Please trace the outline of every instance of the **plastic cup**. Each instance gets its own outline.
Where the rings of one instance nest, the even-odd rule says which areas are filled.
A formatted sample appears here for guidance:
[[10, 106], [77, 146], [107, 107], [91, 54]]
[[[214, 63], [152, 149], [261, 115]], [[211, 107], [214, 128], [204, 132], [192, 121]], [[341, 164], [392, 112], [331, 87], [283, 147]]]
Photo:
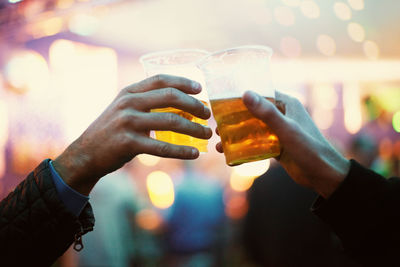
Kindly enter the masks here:
[[[156, 52], [143, 55], [140, 59], [142, 65], [147, 76], [148, 77], [158, 74], [166, 74], [185, 77], [197, 81], [202, 85], [203, 89], [201, 93], [193, 96], [204, 103], [205, 105], [209, 106], [207, 93], [204, 89], [205, 86], [203, 76], [200, 70], [196, 67], [196, 63], [210, 53], [206, 51], [197, 49], [180, 49], [178, 50], [172, 50]], [[155, 131], [155, 139], [173, 144], [191, 146], [196, 147], [201, 152], [207, 152], [208, 140], [201, 139], [186, 135], [170, 131]], [[175, 108], [168, 107], [166, 108], [154, 109], [150, 112], [170, 112], [175, 113], [193, 122], [207, 126], [207, 121], [194, 116], [191, 114]]]
[[254, 91], [274, 103], [275, 101], [275, 91], [272, 85], [269, 66], [272, 53], [272, 49], [265, 46], [241, 46], [219, 51], [211, 54], [202, 59], [198, 64], [199, 69], [203, 72], [213, 114], [216, 121], [222, 144], [227, 164], [231, 166], [249, 162], [256, 161], [278, 156], [280, 153], [280, 146], [278, 138], [264, 122], [254, 117], [247, 109], [242, 100], [243, 93], [248, 90]]

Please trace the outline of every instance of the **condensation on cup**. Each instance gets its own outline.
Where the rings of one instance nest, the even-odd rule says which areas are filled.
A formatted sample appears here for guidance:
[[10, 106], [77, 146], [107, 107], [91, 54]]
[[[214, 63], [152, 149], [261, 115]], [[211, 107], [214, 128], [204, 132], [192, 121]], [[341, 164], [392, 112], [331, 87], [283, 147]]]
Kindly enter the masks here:
[[[148, 77], [158, 74], [166, 74], [185, 77], [197, 81], [202, 85], [203, 89], [201, 93], [193, 96], [207, 106], [209, 106], [207, 93], [204, 89], [204, 79], [202, 73], [196, 66], [199, 60], [210, 54], [206, 51], [197, 49], [179, 49], [175, 50], [160, 51], [143, 55], [140, 59], [142, 65], [147, 76]], [[170, 131], [155, 131], [154, 133], [157, 140], [179, 145], [183, 145], [196, 147], [201, 152], [207, 152], [208, 140], [201, 139]], [[208, 125], [207, 121], [194, 116], [191, 114], [175, 108], [169, 107], [166, 108], [154, 109], [150, 112], [168, 112], [175, 113], [193, 122], [207, 126]]]
[[242, 101], [243, 92], [251, 89], [275, 104], [275, 91], [272, 85], [269, 66], [272, 53], [272, 49], [265, 46], [241, 46], [219, 51], [211, 54], [207, 56], [198, 63], [198, 66], [203, 72], [213, 114], [216, 121], [222, 144], [227, 165], [233, 166], [249, 162], [275, 157], [280, 154], [280, 144], [278, 138], [265, 123], [253, 116], [247, 109]]

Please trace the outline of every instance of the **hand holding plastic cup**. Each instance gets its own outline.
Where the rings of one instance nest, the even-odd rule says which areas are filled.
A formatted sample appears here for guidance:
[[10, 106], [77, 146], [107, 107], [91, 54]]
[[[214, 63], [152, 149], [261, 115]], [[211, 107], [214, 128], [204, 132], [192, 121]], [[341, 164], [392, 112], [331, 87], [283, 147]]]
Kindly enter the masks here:
[[[156, 52], [143, 55], [140, 59], [140, 61], [148, 78], [149, 77], [158, 74], [166, 74], [185, 77], [197, 81], [202, 85], [203, 89], [201, 93], [192, 96], [208, 106], [208, 97], [205, 89], [203, 76], [200, 70], [196, 67], [196, 63], [201, 59], [208, 55], [207, 51], [196, 49], [180, 49], [178, 50], [172, 50]], [[155, 139], [173, 144], [191, 146], [196, 147], [201, 152], [207, 152], [208, 140], [205, 140], [170, 131], [155, 131]], [[175, 113], [193, 122], [207, 126], [207, 121], [196, 117], [191, 114], [175, 108], [161, 108], [151, 110], [151, 112], [170, 112]]]
[[269, 68], [272, 51], [269, 47], [261, 46], [242, 46], [219, 51], [211, 54], [207, 56], [198, 63], [198, 66], [203, 72], [213, 114], [216, 121], [221, 140], [222, 145], [227, 164], [231, 166], [278, 156], [280, 153], [280, 146], [278, 138], [264, 122], [254, 117], [247, 109], [242, 101], [242, 97], [245, 91], [249, 90], [254, 91], [272, 102], [275, 102], [275, 91], [272, 85], [270, 72]]

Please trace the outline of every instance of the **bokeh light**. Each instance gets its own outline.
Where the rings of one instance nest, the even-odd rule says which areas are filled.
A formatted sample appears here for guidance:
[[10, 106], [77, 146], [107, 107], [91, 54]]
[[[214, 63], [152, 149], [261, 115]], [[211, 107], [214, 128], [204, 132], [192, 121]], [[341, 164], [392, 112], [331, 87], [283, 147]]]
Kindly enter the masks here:
[[378, 59], [380, 54], [380, 50], [378, 45], [375, 42], [368, 40], [363, 43], [363, 50], [367, 58], [374, 60]]
[[299, 41], [295, 38], [288, 36], [282, 38], [280, 44], [280, 49], [283, 55], [293, 58], [298, 57], [301, 55], [301, 45]]
[[284, 26], [290, 26], [295, 24], [295, 17], [292, 10], [289, 8], [284, 6], [280, 6], [275, 8], [273, 13], [274, 13], [275, 20], [280, 24]]
[[228, 199], [226, 204], [225, 211], [226, 215], [230, 218], [236, 220], [243, 218], [246, 214], [248, 210], [248, 202], [245, 196], [241, 194], [242, 195], [237, 195], [233, 196]]
[[348, 2], [352, 9], [356, 10], [360, 10], [364, 9], [364, 0], [348, 0]]
[[157, 211], [150, 209], [142, 209], [136, 214], [135, 219], [136, 224], [143, 229], [150, 231], [152, 231], [156, 230], [161, 226], [163, 222], [163, 218], [162, 217]]
[[51, 65], [52, 67], [56, 68], [60, 68], [65, 64], [73, 64], [73, 57], [75, 56], [76, 52], [76, 47], [74, 42], [67, 40], [60, 39], [52, 43], [49, 50], [49, 54]]
[[362, 116], [360, 98], [361, 100], [360, 93], [360, 89], [358, 84], [345, 84], [343, 87], [343, 96], [344, 118], [344, 122], [346, 130], [350, 133], [353, 134], [357, 133], [361, 128], [362, 126]]
[[93, 34], [97, 31], [99, 23], [97, 18], [96, 17], [84, 14], [78, 14], [70, 18], [68, 25], [70, 31], [79, 35], [86, 36], [92, 35]]
[[268, 159], [264, 160], [246, 163], [236, 166], [232, 167], [234, 173], [243, 176], [257, 177], [260, 176], [266, 172], [269, 168], [270, 164], [270, 161], [271, 160]]
[[46, 18], [39, 21], [38, 22], [29, 24], [27, 28], [27, 32], [35, 38], [39, 38], [47, 36], [51, 36], [56, 34], [62, 31], [64, 26], [64, 22], [63, 18], [59, 17], [52, 17], [50, 18]]
[[234, 172], [232, 172], [230, 178], [230, 185], [232, 189], [238, 192], [242, 192], [248, 190], [252, 185], [254, 181], [255, 177], [247, 176], [241, 176]]
[[324, 130], [328, 129], [332, 126], [334, 119], [334, 114], [332, 110], [321, 107], [318, 107], [314, 108], [312, 113], [312, 117], [319, 129]]
[[330, 84], [317, 84], [313, 89], [312, 93], [312, 97], [313, 105], [315, 106], [322, 107], [326, 109], [331, 110], [335, 108], [338, 103], [338, 95], [334, 87]]
[[336, 16], [340, 19], [346, 21], [351, 19], [352, 15], [351, 9], [350, 9], [348, 5], [342, 2], [336, 2], [334, 5], [334, 11]]
[[350, 23], [349, 23], [347, 28], [348, 34], [351, 39], [356, 42], [363, 42], [365, 38], [365, 31], [363, 26], [358, 23], [352, 22]]
[[141, 154], [136, 157], [139, 161], [141, 163], [146, 166], [154, 166], [158, 164], [160, 162], [161, 158], [159, 157], [147, 154]]
[[394, 148], [393, 143], [390, 139], [386, 137], [387, 138], [382, 139], [380, 143], [379, 144], [379, 156], [384, 160], [388, 160], [392, 157], [393, 151], [394, 153], [393, 148]]
[[42, 26], [43, 32], [45, 36], [49, 36], [54, 35], [58, 33], [62, 30], [63, 24], [63, 19], [59, 17], [53, 17], [43, 22], [41, 26]]
[[46, 60], [38, 53], [34, 51], [29, 50], [17, 52], [13, 55], [6, 65], [5, 76], [6, 81], [12, 86], [15, 91], [22, 93], [26, 92], [30, 90], [34, 92], [31, 93], [39, 93], [46, 90], [48, 87], [50, 79], [48, 66]]
[[327, 35], [322, 34], [317, 37], [316, 45], [319, 52], [327, 56], [332, 56], [335, 54], [336, 50], [336, 45], [335, 40], [331, 37]]
[[300, 8], [304, 16], [311, 19], [315, 19], [319, 17], [320, 15], [320, 9], [318, 5], [313, 1], [309, 0], [306, 0], [301, 2]]
[[392, 120], [393, 129], [397, 132], [400, 133], [400, 111], [398, 111], [394, 113]]
[[64, 99], [58, 104], [64, 120], [62, 127], [68, 142], [75, 140], [101, 113], [114, 98], [117, 92], [118, 66], [116, 52], [112, 49], [105, 47], [94, 46], [68, 40], [58, 39], [51, 44], [49, 50], [50, 65], [52, 69], [53, 86], [59, 98]]
[[147, 176], [146, 184], [148, 193], [152, 204], [156, 207], [161, 209], [165, 209], [169, 207], [173, 204], [175, 196], [174, 190], [174, 186], [171, 177], [167, 173], [160, 171], [154, 171]]
[[315, 122], [319, 129], [325, 130], [330, 128], [335, 120], [334, 111], [338, 103], [338, 95], [334, 87], [330, 84], [318, 84], [313, 88], [312, 93], [312, 103], [314, 107], [312, 111], [312, 116]]

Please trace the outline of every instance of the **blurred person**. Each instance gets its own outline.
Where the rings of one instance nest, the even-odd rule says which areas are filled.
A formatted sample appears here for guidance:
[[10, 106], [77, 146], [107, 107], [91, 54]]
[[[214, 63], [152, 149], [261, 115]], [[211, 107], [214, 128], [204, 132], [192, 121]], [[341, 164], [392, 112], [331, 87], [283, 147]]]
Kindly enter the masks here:
[[[103, 177], [96, 185], [90, 193], [90, 200], [93, 212], [96, 216], [96, 226], [93, 231], [89, 232], [85, 235], [85, 249], [78, 253], [75, 253], [77, 257], [77, 267], [118, 267], [141, 266], [150, 266], [155, 264], [161, 258], [161, 251], [158, 243], [149, 232], [142, 229], [136, 225], [135, 218], [139, 211], [143, 208], [143, 202], [140, 196], [134, 175], [131, 171], [131, 167], [131, 163], [118, 170]], [[73, 267], [70, 265], [64, 265], [67, 267]]]
[[126, 170], [129, 165], [125, 165], [124, 167], [114, 172], [103, 177], [96, 185], [90, 193], [90, 200], [93, 211], [96, 215], [96, 227], [85, 235], [85, 249], [76, 254], [71, 248], [68, 252], [74, 254], [68, 259], [63, 259], [67, 252], [62, 256], [62, 260], [58, 261], [61, 266], [70, 267], [78, 266], [87, 267], [91, 266], [96, 267], [104, 266], [111, 267], [128, 267], [133, 260], [135, 252], [135, 247], [140, 240], [134, 236], [134, 229], [132, 225], [133, 218], [138, 209], [138, 204], [136, 188], [135, 184]]
[[316, 193], [295, 183], [286, 172], [276, 161], [272, 161], [268, 171], [256, 179], [248, 192], [249, 209], [244, 219], [242, 234], [243, 244], [247, 257], [255, 264], [266, 267], [304, 266], [320, 266], [331, 267], [360, 266], [348, 258], [345, 254], [338, 238], [328, 226], [319, 220], [309, 212], [309, 207], [317, 196]]
[[113, 267], [129, 267], [135, 256], [135, 250], [138, 245], [139, 239], [135, 240], [134, 235], [135, 235], [132, 223], [134, 216], [138, 209], [138, 204], [136, 188], [134, 182], [127, 172], [123, 168], [105, 176], [98, 182], [90, 194], [93, 213], [96, 214], [96, 226], [93, 231], [85, 234], [85, 249], [78, 253], [78, 266], [87, 267], [93, 266], [94, 267], [102, 266]]
[[174, 107], [188, 112], [203, 119], [208, 119], [211, 115], [209, 109], [188, 94], [198, 94], [201, 90], [200, 84], [185, 78], [165, 75], [157, 75], [124, 88], [100, 116], [86, 129], [82, 135], [71, 144], [54, 160], [46, 159], [0, 203], [0, 249], [2, 266], [49, 266], [74, 243], [74, 248], [79, 251], [83, 248], [82, 235], [93, 230], [94, 217], [87, 197], [101, 177], [118, 169], [137, 155], [143, 153], [172, 158], [185, 159], [196, 159], [200, 154], [196, 148], [165, 143], [149, 137], [150, 130], [168, 130], [191, 135], [199, 138], [208, 139], [213, 134], [209, 128], [189, 121], [178, 115], [170, 113], [149, 113], [152, 108]]
[[[398, 210], [400, 203], [400, 178], [395, 177], [387, 179], [364, 167], [354, 160], [349, 160], [336, 151], [320, 132], [302, 105], [297, 99], [278, 93], [276, 97], [279, 106], [285, 109], [284, 115], [277, 107], [254, 92], [248, 91], [243, 96], [243, 101], [251, 113], [266, 123], [275, 133], [279, 138], [282, 148], [281, 153], [278, 159], [280, 163], [295, 182], [316, 192], [319, 196], [312, 206], [312, 211], [330, 226], [339, 237], [346, 252], [365, 265], [378, 266], [396, 266], [400, 265], [400, 259], [397, 255], [400, 248], [400, 231], [398, 227], [400, 223], [400, 214]], [[220, 142], [216, 146], [218, 151], [222, 152], [222, 146]]]
[[377, 145], [376, 141], [368, 133], [363, 133], [361, 128], [360, 133], [353, 137], [350, 143], [350, 146], [347, 155], [348, 158], [352, 158], [356, 160], [361, 164], [367, 167], [371, 167], [376, 156], [378, 152]]
[[396, 143], [400, 142], [400, 138], [399, 133], [396, 132], [392, 124], [392, 114], [385, 109], [375, 96], [368, 96], [362, 100], [366, 109], [368, 117], [368, 121], [359, 132], [358, 135], [362, 135], [371, 137], [371, 142], [376, 145], [377, 150], [374, 154], [373, 160], [369, 166], [372, 170], [385, 177], [394, 176], [399, 176], [400, 174], [398, 170], [399, 162], [395, 152]]
[[210, 177], [206, 177], [204, 173], [200, 172], [194, 168], [190, 162], [185, 162], [185, 169], [184, 176], [180, 183], [176, 185], [176, 197], [167, 217], [165, 231], [165, 247], [167, 254], [165, 265], [173, 267], [181, 267], [198, 266], [205, 267], [222, 265], [224, 236], [225, 220], [222, 185], [217, 180]]

